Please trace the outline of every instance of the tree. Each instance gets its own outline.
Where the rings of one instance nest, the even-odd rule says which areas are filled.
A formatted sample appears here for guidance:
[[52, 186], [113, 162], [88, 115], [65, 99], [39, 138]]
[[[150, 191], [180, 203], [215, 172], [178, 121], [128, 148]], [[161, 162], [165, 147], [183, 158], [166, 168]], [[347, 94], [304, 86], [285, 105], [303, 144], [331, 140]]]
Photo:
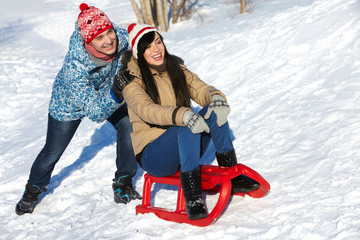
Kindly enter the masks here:
[[[143, 23], [151, 25], [161, 29], [162, 32], [166, 32], [168, 30], [169, 12], [169, 5], [170, 7], [170, 12], [173, 25], [185, 16], [191, 12], [190, 10], [196, 5], [197, 0], [191, 2], [191, 0], [137, 0], [140, 4], [140, 9], [136, 0], [130, 0], [135, 13], [138, 20], [138, 23], [143, 24]], [[190, 2], [190, 4], [186, 5], [187, 2]]]
[[247, 1], [245, 0], [240, 0], [240, 14], [244, 14], [245, 12]]
[[180, 1], [179, 5], [177, 0], [169, 0], [170, 5], [171, 7], [171, 11], [172, 23], [177, 23], [178, 20], [180, 15], [180, 9], [186, 9], [185, 6], [185, 0], [180, 0]]

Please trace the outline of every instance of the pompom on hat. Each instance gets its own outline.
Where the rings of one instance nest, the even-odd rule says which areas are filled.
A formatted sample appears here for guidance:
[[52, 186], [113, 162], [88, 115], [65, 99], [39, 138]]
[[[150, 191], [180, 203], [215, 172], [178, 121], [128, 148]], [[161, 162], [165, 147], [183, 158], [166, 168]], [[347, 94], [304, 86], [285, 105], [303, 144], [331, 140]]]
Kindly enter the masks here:
[[80, 29], [80, 32], [83, 38], [86, 43], [90, 43], [96, 36], [109, 29], [114, 27], [113, 26], [105, 13], [97, 8], [92, 6], [88, 6], [86, 3], [82, 3], [79, 7], [81, 11], [78, 17], [78, 25]]
[[146, 34], [147, 33], [154, 31], [160, 33], [155, 27], [145, 24], [139, 24], [133, 23], [128, 26], [129, 42], [131, 50], [135, 59], [138, 59], [138, 54], [137, 49], [138, 43], [142, 36]]

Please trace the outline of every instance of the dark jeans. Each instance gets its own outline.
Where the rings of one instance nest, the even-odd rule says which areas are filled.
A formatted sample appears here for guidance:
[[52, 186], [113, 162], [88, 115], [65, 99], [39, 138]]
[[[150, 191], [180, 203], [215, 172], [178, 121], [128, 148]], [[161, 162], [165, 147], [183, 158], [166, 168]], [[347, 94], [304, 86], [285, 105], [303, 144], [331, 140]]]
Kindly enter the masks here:
[[[141, 162], [144, 169], [150, 174], [157, 177], [162, 177], [171, 175], [176, 173], [179, 169], [183, 172], [199, 169], [199, 161], [201, 157], [205, 152], [211, 140], [213, 140], [214, 146], [218, 153], [224, 153], [232, 150], [233, 148], [228, 122], [219, 128], [216, 122], [216, 116], [213, 112], [209, 118], [210, 119], [205, 120], [210, 129], [210, 134], [205, 133], [197, 134], [193, 134], [188, 127], [173, 126], [168, 129], [160, 136], [145, 148], [142, 155]], [[204, 116], [207, 110], [207, 105], [198, 113], [202, 116]]]
[[[38, 155], [33, 164], [30, 173], [28, 183], [36, 185], [44, 189], [50, 182], [52, 172], [55, 166], [73, 137], [81, 121], [80, 119], [78, 120], [65, 122], [59, 121], [48, 115], [48, 126], [45, 146]], [[117, 132], [117, 145], [116, 149], [117, 151], [116, 164], [117, 170], [115, 173], [115, 178], [117, 179], [122, 176], [128, 175], [132, 177], [136, 174], [137, 166], [130, 137], [131, 127], [127, 110], [127, 105], [123, 104], [120, 108], [115, 111], [107, 120], [113, 125]]]

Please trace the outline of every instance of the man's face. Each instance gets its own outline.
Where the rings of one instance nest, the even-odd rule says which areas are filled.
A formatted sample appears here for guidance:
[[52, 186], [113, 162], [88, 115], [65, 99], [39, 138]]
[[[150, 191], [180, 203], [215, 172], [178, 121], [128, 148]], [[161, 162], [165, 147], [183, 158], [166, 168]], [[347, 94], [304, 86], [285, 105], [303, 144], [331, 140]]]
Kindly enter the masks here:
[[103, 32], [94, 38], [90, 43], [90, 45], [94, 47], [98, 52], [108, 55], [111, 55], [115, 53], [116, 49], [116, 36], [115, 32], [113, 28], [112, 28]]

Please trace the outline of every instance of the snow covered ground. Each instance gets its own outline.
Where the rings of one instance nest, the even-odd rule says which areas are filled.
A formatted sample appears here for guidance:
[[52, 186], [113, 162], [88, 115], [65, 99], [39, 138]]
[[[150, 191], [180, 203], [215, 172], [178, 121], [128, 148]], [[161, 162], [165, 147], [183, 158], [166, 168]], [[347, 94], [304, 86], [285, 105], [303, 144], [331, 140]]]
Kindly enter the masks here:
[[[114, 204], [111, 184], [115, 167], [115, 133], [110, 123], [97, 124], [85, 119], [54, 171], [49, 190], [31, 215], [16, 216], [14, 209], [23, 192], [32, 163], [44, 144], [46, 129], [48, 104], [53, 81], [62, 64], [81, 1], [47, 0], [14, 0], [1, 3], [0, 16], [0, 239], [134, 239], [138, 240], [157, 239], [253, 239], [360, 240], [360, 73], [360, 0], [254, 0], [250, 1], [251, 13], [240, 16], [231, 0], [198, 0], [202, 6], [194, 19], [171, 26], [170, 31], [163, 34], [168, 48], [171, 52], [183, 57], [187, 66], [204, 80], [220, 89], [227, 95], [232, 111], [229, 117], [234, 136], [234, 143], [239, 161], [258, 171], [272, 185], [271, 193], [260, 199], [233, 197], [218, 222], [204, 228], [164, 221], [152, 214], [135, 215], [135, 207], [141, 201], [134, 201], [126, 205]], [[89, 0], [87, 4], [97, 6], [108, 14], [110, 18], [124, 28], [136, 19], [129, 1]], [[170, 207], [175, 205], [176, 193], [172, 188], [156, 186], [156, 205]], [[143, 172], [140, 168], [134, 182], [136, 187], [142, 193]], [[202, 162], [216, 164], [211, 151]], [[216, 198], [207, 197], [208, 205], [214, 204]]]

